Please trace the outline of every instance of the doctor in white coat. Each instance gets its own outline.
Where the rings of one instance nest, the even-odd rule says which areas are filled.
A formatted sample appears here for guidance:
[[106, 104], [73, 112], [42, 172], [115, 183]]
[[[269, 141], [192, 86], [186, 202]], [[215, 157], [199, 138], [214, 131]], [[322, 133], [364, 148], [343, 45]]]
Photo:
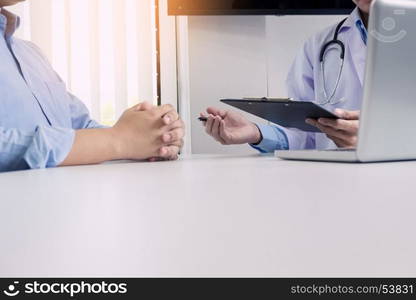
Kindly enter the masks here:
[[[206, 132], [223, 145], [242, 144], [247, 143], [258, 150], [265, 153], [277, 150], [287, 150], [349, 148], [356, 148], [360, 111], [363, 95], [363, 84], [366, 60], [367, 38], [367, 29], [370, 7], [372, 0], [352, 0], [358, 6], [347, 19], [343, 20], [309, 39], [299, 53], [288, 75], [287, 84], [290, 98], [305, 101], [316, 101], [329, 110], [333, 111], [340, 116], [340, 120], [321, 119], [317, 120], [306, 120], [306, 122], [320, 129], [322, 133], [307, 133], [292, 129], [286, 129], [275, 125], [253, 124], [236, 112], [221, 110], [212, 107], [207, 109], [206, 113], [200, 115], [209, 119], [204, 124], [206, 128]], [[323, 69], [321, 63], [321, 52], [325, 44], [334, 39], [337, 31], [337, 37], [345, 46], [345, 55], [342, 70], [340, 57], [342, 49], [339, 45], [331, 44], [325, 51]]]

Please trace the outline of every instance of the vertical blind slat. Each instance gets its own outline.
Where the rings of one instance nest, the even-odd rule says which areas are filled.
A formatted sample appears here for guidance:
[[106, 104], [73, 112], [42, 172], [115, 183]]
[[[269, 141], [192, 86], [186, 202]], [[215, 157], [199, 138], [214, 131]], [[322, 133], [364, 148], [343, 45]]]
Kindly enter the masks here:
[[52, 62], [56, 71], [60, 74], [61, 78], [67, 83], [69, 78], [68, 69], [68, 62], [66, 58], [68, 57], [67, 48], [68, 39], [65, 16], [66, 12], [65, 0], [53, 0], [52, 5]]
[[72, 73], [72, 89], [75, 94], [82, 99], [88, 108], [91, 109], [91, 88], [89, 83], [90, 81], [90, 63], [91, 59], [90, 54], [89, 31], [88, 29], [90, 25], [89, 18], [89, 6], [85, 4], [85, 0], [70, 0], [71, 25], [70, 29], [71, 49], [72, 65], [71, 63]]
[[115, 71], [114, 48], [114, 40], [112, 30], [114, 25], [113, 0], [100, 0], [100, 18], [99, 22], [100, 26], [100, 53], [101, 51], [100, 60], [100, 77], [101, 81], [100, 83], [101, 105], [102, 112], [101, 119], [106, 125], [110, 125], [115, 119], [115, 86], [114, 77]]
[[126, 16], [125, 12], [126, 2], [125, 0], [115, 0], [114, 9], [114, 15], [115, 19], [113, 31], [114, 36], [115, 50], [114, 56], [115, 62], [115, 85], [116, 97], [115, 107], [116, 119], [121, 115], [128, 105], [127, 84], [127, 65], [126, 53], [127, 55], [126, 46]]
[[[152, 81], [152, 96], [154, 104], [157, 104], [159, 95], [158, 94], [158, 80], [160, 76], [160, 74], [158, 74], [157, 63], [157, 45], [156, 41], [158, 32], [157, 34], [156, 29], [157, 31], [156, 22], [156, 0], [151, 0], [150, 11], [150, 15], [151, 17], [150, 22], [151, 32], [150, 30], [151, 44], [151, 54], [150, 59], [151, 57], [152, 67], [151, 74], [155, 74], [157, 79]], [[156, 55], [151, 55], [154, 54]]]
[[130, 107], [134, 105], [139, 102], [139, 83], [138, 60], [138, 32], [139, 32], [137, 16], [138, 8], [138, 0], [126, 0], [126, 5], [125, 9], [126, 19], [127, 51], [127, 80], [128, 104]]
[[99, 31], [100, 17], [99, 10], [100, 0], [89, 0], [88, 2], [89, 6], [90, 32], [90, 74], [91, 101], [91, 114], [94, 119], [99, 120], [101, 116], [100, 91], [100, 56], [101, 54], [99, 44], [100, 46], [100, 36]]
[[52, 24], [51, 20], [52, 12], [52, 0], [43, 0], [41, 1], [32, 1], [30, 15], [32, 27], [31, 28], [31, 35], [32, 41], [38, 45], [43, 51], [47, 58], [52, 62]]
[[71, 28], [71, 18], [70, 1], [72, 0], [65, 0], [65, 28], [66, 50], [66, 54], [67, 76], [67, 85], [72, 91], [72, 77], [73, 73], [72, 66], [72, 49]]
[[154, 18], [152, 18], [154, 7], [154, 0], [138, 0], [138, 14], [137, 18], [139, 31], [138, 32], [138, 61], [139, 83], [139, 99], [149, 101], [156, 103], [157, 99], [154, 93], [155, 79], [154, 57], [155, 57], [154, 49], [155, 49], [153, 36], [155, 35], [154, 28]]

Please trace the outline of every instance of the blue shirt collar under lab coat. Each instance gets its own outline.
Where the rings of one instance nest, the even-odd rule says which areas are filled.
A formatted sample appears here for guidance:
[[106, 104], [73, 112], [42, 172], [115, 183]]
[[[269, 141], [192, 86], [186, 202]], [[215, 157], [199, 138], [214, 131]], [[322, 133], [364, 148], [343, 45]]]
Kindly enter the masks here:
[[340, 32], [344, 32], [350, 30], [351, 28], [355, 28], [358, 29], [361, 35], [362, 41], [363, 39], [364, 44], [367, 44], [368, 35], [367, 30], [364, 25], [364, 23], [361, 17], [360, 12], [358, 7], [356, 7], [344, 23], [340, 29]]
[[11, 38], [9, 37], [13, 36], [16, 31], [20, 26], [20, 17], [19, 17], [8, 11], [4, 9], [0, 9], [0, 32], [6, 36], [6, 38]]

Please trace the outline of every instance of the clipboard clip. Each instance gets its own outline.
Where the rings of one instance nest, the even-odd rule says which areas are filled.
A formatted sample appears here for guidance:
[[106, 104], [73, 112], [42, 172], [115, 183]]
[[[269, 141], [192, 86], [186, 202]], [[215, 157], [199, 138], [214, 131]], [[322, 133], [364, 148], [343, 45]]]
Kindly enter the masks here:
[[292, 98], [272, 98], [264, 97], [260, 98], [250, 97], [244, 97], [243, 100], [256, 101], [269, 102], [281, 102], [294, 101], [294, 99]]

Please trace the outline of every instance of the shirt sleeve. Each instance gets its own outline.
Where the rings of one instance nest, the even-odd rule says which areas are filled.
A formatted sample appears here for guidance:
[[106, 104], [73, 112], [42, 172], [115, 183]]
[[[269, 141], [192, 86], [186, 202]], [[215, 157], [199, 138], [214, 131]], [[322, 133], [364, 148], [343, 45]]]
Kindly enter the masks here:
[[283, 130], [276, 126], [268, 125], [263, 125], [257, 124], [262, 136], [262, 140], [260, 144], [254, 145], [250, 145], [255, 149], [263, 153], [271, 153], [276, 150], [289, 150], [289, 144], [287, 136]]
[[[276, 150], [290, 150], [315, 149], [316, 147], [315, 134], [305, 132], [295, 129], [290, 129], [275, 125], [261, 125], [257, 124], [263, 137], [262, 142], [258, 145], [250, 145], [261, 152], [265, 153], [272, 152]], [[300, 51], [291, 67], [286, 81], [289, 97], [299, 101], [312, 101], [315, 99], [314, 84], [313, 65], [310, 58], [313, 52], [312, 45], [312, 40], [309, 40]]]
[[[76, 130], [84, 129], [103, 128], [108, 128], [105, 126], [100, 124], [91, 118], [88, 109], [82, 101], [74, 95], [66, 91], [68, 93], [70, 101], [70, 109], [72, 125], [72, 128]], [[54, 80], [64, 83], [64, 82], [57, 72], [54, 70], [48, 59], [44, 55], [39, 47], [35, 44], [31, 42], [25, 42], [28, 46], [38, 54], [40, 59], [44, 62], [45, 66], [49, 69], [52, 75]]]
[[46, 127], [39, 126], [33, 132], [16, 129], [10, 129], [0, 128], [0, 172], [30, 169], [37, 169], [55, 167], [62, 163], [68, 155], [72, 147], [76, 133], [73, 129]]
[[72, 128], [77, 130], [84, 129], [107, 128], [107, 126], [102, 125], [91, 118], [88, 110], [84, 103], [75, 96], [69, 92], [70, 100], [70, 107], [72, 124]]

